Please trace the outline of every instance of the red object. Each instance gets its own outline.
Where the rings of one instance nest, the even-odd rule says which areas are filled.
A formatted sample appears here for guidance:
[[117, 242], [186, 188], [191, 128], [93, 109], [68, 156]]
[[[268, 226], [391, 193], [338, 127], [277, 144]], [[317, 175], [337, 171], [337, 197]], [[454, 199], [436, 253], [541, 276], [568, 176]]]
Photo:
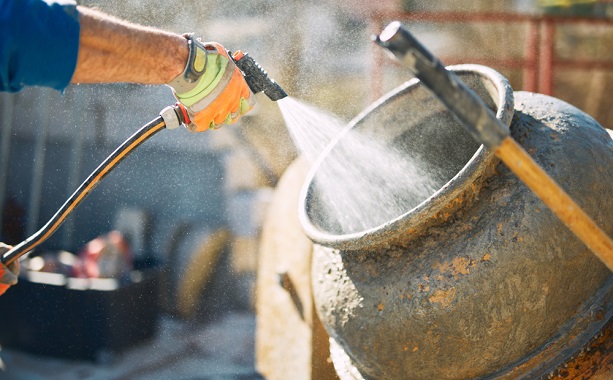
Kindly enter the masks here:
[[[0, 295], [2, 295], [8, 290], [11, 285], [7, 284], [0, 283]], [[5, 271], [8, 270], [4, 265], [0, 265], [0, 279], [5, 275]], [[17, 268], [19, 268], [19, 262], [17, 261], [12, 265], [17, 265]]]
[[232, 58], [236, 61], [240, 60], [244, 55], [244, 53], [240, 50], [239, 50], [234, 53], [233, 52]]
[[96, 238], [89, 242], [85, 246], [78, 254], [81, 263], [75, 267], [75, 276], [89, 278], [115, 278], [120, 277], [132, 270], [132, 253], [129, 245], [127, 241], [119, 231], [112, 231], [107, 234]]
[[188, 113], [186, 109], [181, 103], [177, 102], [176, 105], [181, 111], [184, 120], [184, 124], [188, 124], [191, 123]]

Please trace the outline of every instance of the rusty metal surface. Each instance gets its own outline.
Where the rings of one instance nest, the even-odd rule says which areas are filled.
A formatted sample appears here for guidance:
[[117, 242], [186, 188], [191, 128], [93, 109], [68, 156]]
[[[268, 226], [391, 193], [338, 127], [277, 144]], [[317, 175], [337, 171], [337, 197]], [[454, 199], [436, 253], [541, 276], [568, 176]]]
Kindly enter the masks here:
[[[557, 366], [546, 374], [540, 377], [540, 380], [607, 380], [613, 378], [613, 318], [583, 347], [562, 363]], [[357, 369], [355, 364], [338, 343], [334, 339], [330, 339], [330, 349], [334, 362], [336, 370], [342, 380], [364, 380], [364, 378]]]
[[[536, 378], [552, 372], [556, 365], [580, 350], [612, 316], [613, 276], [507, 168], [491, 160], [492, 170], [485, 170], [475, 183], [457, 185], [464, 189], [474, 185], [471, 197], [464, 200], [461, 192], [435, 200], [440, 206], [439, 211], [407, 224], [411, 212], [373, 232], [338, 237], [336, 243], [332, 233], [310, 234], [313, 228], [322, 228], [321, 224], [307, 228], [308, 235], [317, 243], [313, 256], [312, 282], [318, 313], [331, 336], [344, 350], [364, 378], [460, 379], [465, 378]], [[515, 94], [515, 116], [511, 127], [512, 135], [537, 161], [609, 234], [613, 233], [610, 216], [613, 212], [613, 143], [608, 133], [591, 118], [574, 107], [551, 97], [521, 92]], [[384, 125], [386, 115], [386, 104], [381, 104], [376, 119]]]
[[601, 379], [602, 380], [613, 378], [613, 320], [612, 318], [598, 334], [591, 339], [586, 346], [581, 349], [579, 353], [569, 359], [560, 365], [553, 371], [542, 378], [542, 380], [586, 380], [590, 379], [595, 380]]

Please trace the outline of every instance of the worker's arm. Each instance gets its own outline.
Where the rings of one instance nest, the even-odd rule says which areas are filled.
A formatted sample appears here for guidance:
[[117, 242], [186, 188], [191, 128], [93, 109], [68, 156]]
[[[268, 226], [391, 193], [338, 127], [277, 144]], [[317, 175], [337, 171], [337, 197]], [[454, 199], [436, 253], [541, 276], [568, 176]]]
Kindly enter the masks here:
[[181, 73], [185, 68], [189, 53], [188, 42], [185, 38], [179, 35], [130, 23], [79, 5], [78, 9], [81, 28], [77, 64], [71, 83], [80, 83], [126, 82], [148, 84], [166, 84]]
[[190, 120], [187, 127], [192, 131], [200, 132], [235, 122], [242, 115], [252, 109], [254, 102], [254, 97], [240, 71], [229, 56], [224, 47], [216, 43], [202, 43], [198, 40], [152, 28], [144, 27], [126, 22], [100, 12], [79, 6], [78, 8], [81, 26], [78, 59], [72, 83], [127, 82], [149, 84], [168, 84], [173, 88], [175, 96], [187, 109]]
[[[0, 262], [0, 295], [4, 294], [8, 289], [11, 285], [15, 285], [17, 282], [19, 270], [19, 261], [15, 261], [8, 266], [8, 267]], [[3, 243], [0, 243], [0, 256], [9, 251], [11, 247]]]
[[[109, 15], [80, 6], [69, 0], [58, 1], [48, 0], [1, 0], [0, 8], [0, 90], [15, 92], [27, 86], [44, 86], [63, 91], [69, 83], [98, 83], [121, 82], [148, 84], [169, 84], [178, 100], [186, 107], [190, 118], [187, 129], [200, 132], [225, 123], [232, 123], [253, 107], [254, 99], [244, 78], [224, 48], [220, 44], [190, 41], [184, 36], [123, 21]], [[194, 67], [202, 70], [191, 76]]]

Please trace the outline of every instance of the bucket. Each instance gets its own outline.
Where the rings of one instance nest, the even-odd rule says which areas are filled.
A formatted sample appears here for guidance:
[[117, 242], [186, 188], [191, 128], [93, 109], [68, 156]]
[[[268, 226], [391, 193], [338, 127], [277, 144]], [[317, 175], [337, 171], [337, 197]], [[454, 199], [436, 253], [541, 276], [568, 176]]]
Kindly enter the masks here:
[[[534, 378], [548, 373], [580, 351], [612, 318], [613, 277], [607, 268], [567, 229], [548, 208], [487, 149], [475, 141], [417, 80], [409, 81], [386, 95], [351, 122], [344, 133], [322, 155], [307, 178], [300, 202], [300, 219], [305, 232], [313, 242], [312, 283], [316, 309], [331, 338], [331, 355], [340, 376], [348, 379], [365, 378], [397, 379]], [[556, 98], [525, 92], [513, 92], [507, 80], [493, 69], [477, 65], [457, 65], [448, 68], [480, 96], [502, 122], [509, 126], [513, 138], [531, 155], [610, 236], [613, 232], [613, 141], [605, 129], [584, 112]], [[350, 130], [380, 143], [401, 150], [411, 160], [414, 156], [425, 173], [436, 173], [432, 193], [407, 190], [403, 210], [379, 220], [347, 228], [332, 217], [318, 186], [318, 174], [330, 163], [335, 149], [341, 149]], [[374, 194], [381, 185], [376, 182], [354, 191]]]

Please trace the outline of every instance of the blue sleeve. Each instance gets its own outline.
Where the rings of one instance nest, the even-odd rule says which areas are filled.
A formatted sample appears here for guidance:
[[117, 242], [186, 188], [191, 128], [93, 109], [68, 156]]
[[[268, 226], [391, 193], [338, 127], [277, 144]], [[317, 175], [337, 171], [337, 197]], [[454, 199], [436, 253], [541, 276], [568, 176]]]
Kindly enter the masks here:
[[76, 66], [79, 43], [80, 24], [75, 2], [63, 0], [0, 0], [0, 91], [16, 92], [27, 86], [40, 86], [49, 87], [62, 91], [67, 87], [74, 73]]

